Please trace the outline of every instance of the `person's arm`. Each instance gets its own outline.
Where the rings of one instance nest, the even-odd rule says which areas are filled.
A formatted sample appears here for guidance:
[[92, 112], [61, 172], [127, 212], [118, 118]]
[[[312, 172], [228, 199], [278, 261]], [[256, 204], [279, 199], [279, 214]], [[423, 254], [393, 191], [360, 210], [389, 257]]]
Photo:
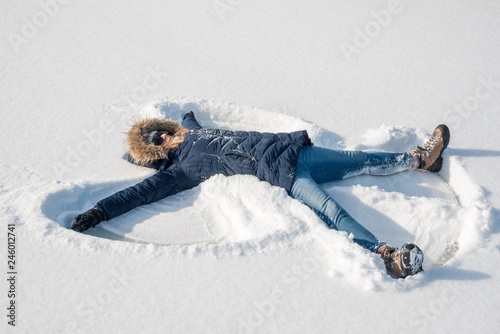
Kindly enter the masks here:
[[184, 115], [182, 125], [185, 128], [191, 130], [197, 130], [202, 129], [202, 127], [198, 122], [195, 117], [193, 111], [190, 111], [190, 112]]
[[96, 206], [84, 213], [76, 217], [72, 222], [71, 228], [76, 231], [82, 232], [91, 227], [94, 227], [102, 221], [109, 220], [127, 212], [139, 206], [151, 203], [162, 199], [168, 196], [173, 195], [181, 191], [195, 187], [198, 182], [188, 178], [184, 173], [180, 167], [172, 167], [164, 171], [156, 174], [133, 186], [127, 188], [99, 201]]

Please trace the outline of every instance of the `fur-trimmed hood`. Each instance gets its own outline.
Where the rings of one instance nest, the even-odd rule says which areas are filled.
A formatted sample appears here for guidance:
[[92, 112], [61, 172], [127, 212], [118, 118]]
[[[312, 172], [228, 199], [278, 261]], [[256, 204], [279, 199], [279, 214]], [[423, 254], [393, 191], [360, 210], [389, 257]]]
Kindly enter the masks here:
[[127, 140], [131, 158], [136, 163], [142, 165], [147, 164], [162, 159], [166, 159], [170, 150], [177, 147], [180, 143], [170, 144], [171, 147], [156, 146], [153, 144], [148, 142], [148, 138], [153, 131], [164, 131], [173, 136], [185, 137], [188, 130], [184, 129], [178, 122], [165, 119], [154, 118], [152, 119], [143, 119], [136, 122], [129, 131]]

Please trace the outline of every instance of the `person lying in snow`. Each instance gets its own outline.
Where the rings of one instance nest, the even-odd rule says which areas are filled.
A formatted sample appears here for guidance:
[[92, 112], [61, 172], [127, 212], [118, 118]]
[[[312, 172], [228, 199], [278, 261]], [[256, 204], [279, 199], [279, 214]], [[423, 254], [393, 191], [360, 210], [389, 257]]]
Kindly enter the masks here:
[[263, 133], [201, 128], [192, 111], [184, 116], [182, 123], [164, 119], [144, 119], [135, 123], [128, 134], [129, 157], [133, 163], [158, 169], [158, 173], [133, 186], [129, 187], [101, 200], [91, 209], [77, 216], [72, 222], [71, 229], [81, 232], [125, 213], [141, 205], [145, 205], [194, 187], [214, 175], [221, 174], [227, 176], [241, 174], [253, 175], [275, 186], [282, 187], [292, 196], [308, 206], [331, 228], [354, 236], [354, 242], [371, 251], [380, 254], [387, 268], [397, 276], [402, 278], [421, 272], [424, 256], [419, 247], [412, 243], [406, 243], [400, 250], [381, 241], [354, 219], [318, 185], [362, 174], [377, 175], [387, 175], [412, 169], [419, 169], [431, 172], [439, 172], [442, 164], [442, 153], [448, 144], [450, 136], [447, 125], [439, 125], [425, 145], [405, 153], [369, 153], [361, 151], [333, 150], [313, 146], [306, 130], [289, 133]]

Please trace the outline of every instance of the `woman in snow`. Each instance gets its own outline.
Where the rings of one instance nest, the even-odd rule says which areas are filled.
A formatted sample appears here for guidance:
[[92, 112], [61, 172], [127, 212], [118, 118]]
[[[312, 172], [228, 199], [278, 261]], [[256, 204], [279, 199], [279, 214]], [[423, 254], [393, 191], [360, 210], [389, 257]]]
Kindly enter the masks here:
[[128, 134], [129, 156], [134, 163], [158, 169], [158, 173], [133, 186], [127, 188], [99, 201], [96, 206], [72, 220], [71, 229], [81, 232], [127, 212], [141, 205], [145, 205], [194, 187], [214, 175], [221, 174], [227, 176], [239, 174], [253, 175], [276, 186], [284, 188], [290, 195], [310, 207], [331, 228], [354, 235], [354, 242], [371, 251], [380, 254], [388, 269], [398, 277], [405, 277], [422, 271], [423, 253], [414, 243], [406, 243], [400, 250], [382, 242], [355, 220], [318, 185], [362, 174], [387, 175], [411, 169], [418, 169], [438, 173], [442, 164], [441, 154], [448, 144], [450, 135], [446, 125], [438, 125], [429, 141], [423, 146], [406, 153], [370, 153], [359, 151], [331, 150], [313, 146], [306, 131], [287, 133], [267, 133], [234, 131], [214, 129], [203, 129], [195, 118], [194, 112], [184, 115], [182, 126], [177, 122], [163, 119], [145, 119], [134, 124]]

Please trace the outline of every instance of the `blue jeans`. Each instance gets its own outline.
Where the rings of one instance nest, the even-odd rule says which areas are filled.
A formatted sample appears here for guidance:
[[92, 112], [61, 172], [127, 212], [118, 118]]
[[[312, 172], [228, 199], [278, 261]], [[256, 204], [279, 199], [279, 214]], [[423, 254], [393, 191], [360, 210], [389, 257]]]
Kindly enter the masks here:
[[410, 169], [414, 160], [410, 153], [370, 153], [358, 151], [331, 150], [318, 147], [306, 146], [301, 150], [294, 180], [291, 191], [291, 196], [299, 200], [311, 208], [330, 228], [346, 232], [354, 235], [354, 242], [375, 253], [381, 245], [386, 244], [377, 239], [374, 235], [355, 220], [332, 198], [318, 184], [335, 181], [358, 175], [388, 175]]

